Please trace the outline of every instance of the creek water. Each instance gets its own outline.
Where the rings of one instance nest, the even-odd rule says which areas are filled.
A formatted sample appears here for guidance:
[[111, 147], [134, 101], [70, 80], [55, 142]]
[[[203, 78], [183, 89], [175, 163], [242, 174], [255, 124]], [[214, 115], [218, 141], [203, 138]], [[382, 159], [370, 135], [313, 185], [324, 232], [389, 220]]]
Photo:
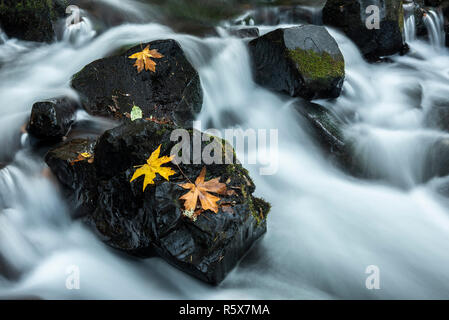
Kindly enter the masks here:
[[[219, 36], [201, 38], [173, 32], [169, 27], [155, 23], [119, 25], [93, 38], [86, 23], [81, 42], [65, 40], [39, 46], [1, 36], [0, 56], [0, 159], [8, 165], [0, 171], [0, 266], [0, 297], [132, 299], [243, 299], [436, 298], [447, 298], [449, 291], [449, 200], [441, 191], [449, 182], [449, 177], [426, 179], [426, 154], [435, 142], [449, 138], [443, 131], [425, 125], [426, 116], [437, 102], [449, 101], [449, 52], [436, 42], [411, 41], [411, 52], [386, 64], [369, 64], [364, 61], [355, 45], [343, 35], [330, 29], [344, 55], [346, 63], [346, 79], [341, 97], [332, 101], [317, 101], [342, 118], [344, 134], [354, 142], [354, 151], [362, 166], [374, 179], [364, 180], [351, 177], [330, 163], [308, 132], [305, 121], [294, 111], [293, 104], [302, 103], [271, 92], [255, 84], [252, 79], [249, 56], [244, 41], [230, 36], [222, 29], [218, 29]], [[70, 211], [59, 194], [58, 187], [41, 172], [46, 168], [41, 159], [31, 152], [28, 137], [19, 129], [27, 120], [34, 101], [66, 94], [77, 96], [69, 87], [71, 77], [85, 65], [126, 45], [166, 38], [178, 40], [200, 75], [204, 93], [204, 106], [199, 118], [203, 124], [222, 130], [228, 128], [255, 129], [277, 129], [279, 133], [278, 173], [268, 176], [260, 176], [257, 164], [247, 166], [257, 186], [256, 194], [273, 204], [268, 220], [268, 232], [219, 287], [208, 286], [177, 270], [158, 258], [139, 260], [122, 255], [104, 245], [81, 222], [70, 220]], [[365, 269], [371, 265], [379, 266], [381, 290], [367, 290]], [[80, 290], [66, 290], [67, 269], [75, 264], [80, 269]], [[112, 123], [80, 114], [79, 119], [106, 127]], [[260, 26], [263, 33], [279, 26]], [[428, 26], [436, 40], [438, 27]], [[125, 1], [131, 11], [134, 2]]]

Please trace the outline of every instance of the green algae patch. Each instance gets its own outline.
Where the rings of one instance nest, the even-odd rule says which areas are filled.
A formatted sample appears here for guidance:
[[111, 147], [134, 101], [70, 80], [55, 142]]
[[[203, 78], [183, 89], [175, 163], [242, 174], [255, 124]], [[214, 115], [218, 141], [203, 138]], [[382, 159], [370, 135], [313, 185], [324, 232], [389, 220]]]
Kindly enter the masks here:
[[345, 63], [343, 59], [339, 59], [335, 58], [327, 52], [318, 53], [312, 50], [305, 50], [298, 48], [288, 51], [291, 58], [295, 63], [304, 77], [311, 79], [333, 78], [342, 77], [345, 75]]

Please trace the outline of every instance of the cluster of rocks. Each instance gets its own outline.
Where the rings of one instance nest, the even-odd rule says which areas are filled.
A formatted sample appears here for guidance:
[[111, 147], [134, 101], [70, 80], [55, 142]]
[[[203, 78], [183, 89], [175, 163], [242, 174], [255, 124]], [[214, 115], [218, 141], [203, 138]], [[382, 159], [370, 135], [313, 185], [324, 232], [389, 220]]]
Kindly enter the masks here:
[[[168, 164], [178, 173], [167, 181], [158, 176], [154, 184], [142, 192], [141, 183], [129, 183], [136, 165], [144, 164], [152, 152], [161, 144], [161, 155], [168, 155], [176, 142], [169, 140], [173, 129], [184, 127], [192, 135], [191, 122], [201, 110], [203, 95], [199, 75], [187, 59], [180, 45], [175, 40], [159, 40], [137, 46], [121, 54], [94, 61], [72, 77], [72, 86], [79, 94], [81, 100], [75, 101], [65, 97], [34, 103], [27, 130], [35, 138], [53, 144], [44, 159], [61, 185], [61, 189], [74, 212], [74, 217], [84, 219], [106, 243], [115, 248], [140, 257], [160, 256], [172, 264], [206, 282], [216, 284], [222, 281], [247, 251], [267, 230], [266, 218], [271, 206], [264, 200], [254, 197], [255, 186], [246, 170], [236, 160], [233, 164], [207, 165], [207, 179], [218, 177], [222, 183], [226, 183], [229, 192], [222, 197], [220, 211], [216, 214], [207, 210], [194, 221], [183, 215], [183, 203], [178, 199], [186, 192], [178, 184], [195, 180], [203, 166], [182, 164], [178, 166]], [[280, 30], [267, 37], [256, 38], [251, 44], [255, 63], [259, 63], [274, 77], [290, 79], [291, 87], [273, 89], [308, 98], [338, 96], [344, 76], [344, 61], [336, 43], [323, 27], [308, 26]], [[343, 155], [345, 145], [338, 129], [339, 123], [325, 108], [317, 105], [306, 108], [298, 103], [298, 113], [309, 121], [320, 142], [332, 154]], [[94, 116], [108, 117], [117, 121], [118, 126], [94, 138], [66, 139], [79, 108]], [[324, 59], [338, 60], [340, 70], [319, 80], [304, 64], [299, 56], [299, 50], [315, 52], [318, 58], [312, 62], [319, 63]], [[161, 53], [164, 57], [157, 60], [156, 72], [138, 72], [129, 56], [140, 51], [147, 45]], [[284, 73], [258, 60], [255, 47], [259, 46], [261, 50], [272, 50], [280, 38], [284, 42], [278, 48], [278, 60], [271, 63], [285, 65]], [[143, 119], [131, 121], [128, 115], [135, 104], [143, 111]], [[319, 47], [310, 46], [304, 35], [308, 33]], [[225, 149], [226, 142], [211, 138]], [[210, 147], [209, 142], [203, 142], [202, 148]], [[291, 49], [291, 55], [281, 55]], [[89, 155], [85, 159], [79, 155]]]
[[[75, 101], [65, 97], [34, 103], [27, 129], [31, 137], [52, 145], [44, 158], [61, 187], [62, 192], [73, 210], [75, 218], [80, 218], [90, 225], [106, 243], [119, 250], [143, 258], [159, 256], [180, 269], [210, 284], [219, 284], [250, 248], [267, 230], [266, 219], [271, 206], [264, 200], [254, 197], [255, 186], [248, 173], [231, 152], [233, 159], [232, 164], [218, 164], [206, 165], [206, 180], [217, 178], [226, 185], [227, 193], [221, 196], [219, 212], [205, 211], [194, 221], [183, 214], [183, 201], [178, 199], [187, 192], [179, 184], [195, 180], [204, 165], [192, 164], [166, 164], [177, 172], [168, 182], [157, 175], [154, 184], [142, 191], [143, 177], [130, 184], [136, 166], [144, 164], [152, 152], [161, 144], [161, 155], [168, 155], [177, 142], [170, 139], [173, 129], [185, 128], [191, 137], [197, 132], [191, 128], [191, 122], [202, 108], [203, 94], [198, 73], [189, 62], [178, 42], [171, 40], [159, 40], [137, 46], [119, 55], [105, 58], [92, 62], [72, 77], [72, 86], [79, 94], [81, 100]], [[69, 134], [78, 109], [82, 109], [91, 115], [115, 119], [118, 126], [101, 134], [97, 137], [65, 139]], [[148, 45], [164, 56], [157, 60], [156, 72], [138, 72], [129, 56], [142, 50]], [[224, 141], [211, 136], [209, 141], [203, 141], [201, 153], [213, 143], [218, 144], [216, 150], [230, 150]], [[143, 118], [131, 122], [129, 115], [134, 104], [142, 109]]]
[[[196, 133], [190, 125], [202, 108], [203, 95], [199, 74], [190, 63], [178, 42], [168, 39], [138, 45], [123, 53], [94, 61], [73, 76], [71, 85], [80, 95], [79, 101], [61, 97], [34, 104], [27, 130], [34, 138], [54, 144], [44, 159], [61, 185], [62, 191], [74, 210], [75, 216], [84, 219], [106, 243], [115, 248], [140, 257], [160, 256], [182, 270], [210, 283], [217, 284], [229, 273], [247, 251], [266, 231], [266, 219], [270, 206], [264, 200], [254, 197], [255, 186], [246, 170], [239, 164], [207, 165], [207, 179], [216, 178], [227, 185], [228, 193], [222, 197], [220, 211], [216, 214], [208, 210], [194, 221], [183, 215], [183, 203], [178, 199], [186, 192], [178, 185], [188, 180], [195, 181], [203, 166], [183, 164], [177, 166], [168, 163], [177, 173], [167, 181], [158, 176], [154, 184], [142, 192], [141, 183], [129, 183], [136, 166], [144, 164], [151, 153], [161, 145], [161, 155], [168, 155], [176, 143], [170, 139], [171, 132], [178, 128], [186, 128], [191, 136]], [[260, 36], [257, 29], [236, 29], [229, 32], [247, 39], [255, 81], [262, 86], [285, 95], [298, 98], [294, 108], [309, 125], [311, 131], [325, 151], [340, 164], [350, 168], [350, 143], [346, 141], [341, 131], [343, 124], [338, 117], [322, 106], [309, 102], [314, 99], [334, 99], [340, 95], [345, 77], [345, 61], [336, 41], [323, 26], [303, 25], [290, 28], [281, 28]], [[360, 48], [365, 57], [370, 60], [401, 52], [404, 45], [401, 29], [401, 10], [395, 1], [386, 1], [386, 9], [380, 31], [368, 32], [362, 23], [360, 1], [328, 0], [323, 10], [323, 21], [344, 31]], [[118, 126], [95, 137], [78, 139], [66, 139], [79, 108], [91, 115], [117, 120]], [[164, 56], [157, 60], [156, 72], [138, 72], [130, 56], [142, 50], [148, 45]], [[143, 119], [131, 121], [129, 115], [136, 104], [142, 110]], [[224, 149], [227, 142], [210, 137]], [[209, 147], [207, 142], [203, 142], [202, 149]]]
[[[228, 192], [221, 198], [221, 205], [217, 214], [207, 210], [194, 221], [183, 215], [183, 203], [179, 199], [186, 191], [179, 184], [195, 180], [204, 165], [182, 164], [178, 167], [169, 163], [177, 175], [171, 176], [169, 182], [157, 176], [154, 185], [150, 185], [142, 193], [142, 181], [130, 182], [136, 165], [144, 164], [151, 153], [161, 145], [161, 155], [168, 155], [176, 142], [170, 141], [170, 136], [175, 127], [169, 124], [162, 124], [143, 119], [133, 121], [128, 120], [118, 127], [107, 131], [96, 140], [82, 139], [75, 139], [58, 146], [47, 153], [46, 162], [63, 187], [64, 192], [79, 217], [83, 217], [106, 243], [119, 250], [143, 258], [159, 256], [180, 269], [208, 283], [217, 284], [221, 282], [258, 238], [266, 232], [266, 217], [271, 206], [263, 200], [252, 196], [255, 186], [245, 169], [239, 164], [208, 165], [206, 180], [218, 177], [222, 183], [226, 183]], [[89, 153], [94, 161], [77, 161], [80, 153]], [[225, 143], [220, 141], [220, 147], [225, 147]], [[204, 142], [202, 150], [207, 146]]]

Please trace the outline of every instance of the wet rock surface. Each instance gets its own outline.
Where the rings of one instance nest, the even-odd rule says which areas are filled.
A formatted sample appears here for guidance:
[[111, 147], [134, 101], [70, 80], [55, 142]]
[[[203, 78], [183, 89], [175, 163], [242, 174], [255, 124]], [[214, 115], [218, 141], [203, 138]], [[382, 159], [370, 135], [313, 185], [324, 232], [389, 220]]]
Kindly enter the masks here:
[[67, 98], [57, 98], [52, 100], [37, 102], [33, 105], [29, 122], [26, 130], [33, 136], [39, 139], [48, 140], [57, 140], [62, 138], [67, 135], [75, 119], [75, 113], [79, 106], [78, 106], [77, 102]]
[[[245, 169], [240, 164], [206, 165], [206, 179], [219, 178], [221, 183], [226, 183], [228, 192], [221, 196], [219, 212], [205, 211], [194, 221], [183, 215], [183, 201], [178, 199], [187, 192], [179, 184], [195, 180], [204, 165], [198, 164], [181, 164], [177, 167], [171, 163], [165, 165], [172, 167], [177, 173], [168, 181], [157, 175], [154, 185], [150, 185], [142, 192], [143, 177], [130, 183], [136, 165], [144, 164], [152, 152], [161, 144], [161, 155], [168, 155], [175, 143], [169, 140], [174, 126], [143, 120], [138, 120], [134, 122], [128, 121], [122, 125], [106, 132], [95, 142], [84, 140], [76, 140], [65, 143], [49, 152], [46, 158], [47, 163], [66, 191], [84, 212], [84, 219], [97, 230], [102, 239], [112, 247], [140, 257], [149, 257], [159, 255], [171, 264], [192, 275], [211, 284], [217, 284], [221, 282], [259, 237], [266, 232], [266, 217], [271, 206], [264, 201], [253, 196], [255, 186]], [[201, 147], [203, 151], [214, 142], [217, 151], [226, 146], [223, 140], [217, 139], [209, 143], [203, 142]], [[92, 152], [93, 162], [88, 160], [73, 162], [81, 152]], [[190, 136], [197, 135], [197, 131], [189, 130]]]
[[381, 57], [395, 54], [400, 52], [403, 47], [403, 39], [402, 35], [403, 25], [403, 16], [402, 1], [392, 0], [384, 0], [380, 1], [381, 16], [380, 29], [368, 29], [366, 25], [366, 20], [370, 17], [366, 13], [366, 8], [374, 3], [365, 1], [353, 0], [327, 0], [323, 10], [323, 23], [341, 30], [357, 45], [367, 60], [373, 61], [377, 60]]
[[76, 217], [84, 216], [90, 212], [95, 208], [97, 195], [93, 190], [96, 185], [96, 173], [93, 162], [88, 159], [81, 161], [80, 154], [85, 153], [93, 154], [93, 149], [95, 145], [95, 141], [86, 139], [75, 139], [64, 143], [57, 147], [49, 151], [45, 157], [46, 162], [61, 185], [61, 190], [63, 194], [67, 199], [73, 209], [74, 215]]
[[229, 31], [230, 34], [240, 38], [254, 38], [259, 37], [259, 29], [255, 27], [250, 27], [252, 28], [231, 28]]
[[321, 26], [307, 25], [303, 26], [276, 30], [256, 39], [252, 40], [249, 44], [250, 53], [252, 58], [254, 74], [256, 82], [273, 90], [283, 92], [295, 97], [299, 96], [308, 100], [322, 98], [335, 98], [340, 95], [345, 75], [345, 64], [343, 56], [336, 42], [330, 35], [325, 28]]
[[315, 138], [329, 160], [350, 174], [357, 176], [361, 176], [361, 173], [356, 161], [352, 156], [352, 142], [344, 136], [343, 132], [344, 122], [336, 115], [325, 107], [315, 103], [305, 101], [301, 101], [293, 105], [294, 110], [296, 110], [298, 114], [306, 120], [306, 124], [301, 122], [301, 126], [307, 129], [311, 136]]
[[[91, 63], [74, 76], [72, 80], [72, 86], [81, 96], [83, 106], [89, 114], [121, 119], [136, 105], [141, 108], [145, 117], [151, 117], [180, 125], [188, 125], [200, 111], [202, 107], [203, 95], [199, 75], [187, 59], [178, 42], [171, 40], [160, 40], [136, 46], [121, 55], [104, 58]], [[145, 70], [139, 73], [134, 65], [135, 61], [128, 57], [143, 50], [147, 45], [161, 53], [165, 57], [158, 59], [154, 59], [156, 66], [155, 72]]]

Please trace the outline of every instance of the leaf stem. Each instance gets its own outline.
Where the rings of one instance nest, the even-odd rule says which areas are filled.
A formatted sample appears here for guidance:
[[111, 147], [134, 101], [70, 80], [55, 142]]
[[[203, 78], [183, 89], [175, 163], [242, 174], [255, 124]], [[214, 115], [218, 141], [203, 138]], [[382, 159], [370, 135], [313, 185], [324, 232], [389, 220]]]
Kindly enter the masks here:
[[176, 165], [181, 173], [184, 177], [185, 178], [187, 179], [189, 183], [194, 184], [184, 173], [182, 169], [180, 168], [179, 164], [176, 163], [175, 165]]

